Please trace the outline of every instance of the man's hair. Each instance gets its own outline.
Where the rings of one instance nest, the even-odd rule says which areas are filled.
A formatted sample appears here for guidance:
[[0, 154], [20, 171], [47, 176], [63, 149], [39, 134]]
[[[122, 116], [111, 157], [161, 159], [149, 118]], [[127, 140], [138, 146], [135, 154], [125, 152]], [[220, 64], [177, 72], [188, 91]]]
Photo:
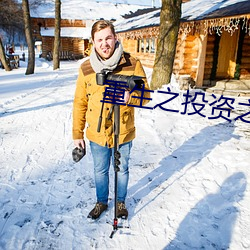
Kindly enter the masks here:
[[108, 27], [110, 28], [114, 36], [115, 36], [115, 31], [114, 26], [110, 21], [104, 20], [100, 20], [96, 22], [95, 22], [92, 27], [91, 33], [91, 37], [93, 41], [94, 39], [94, 34], [99, 31]]

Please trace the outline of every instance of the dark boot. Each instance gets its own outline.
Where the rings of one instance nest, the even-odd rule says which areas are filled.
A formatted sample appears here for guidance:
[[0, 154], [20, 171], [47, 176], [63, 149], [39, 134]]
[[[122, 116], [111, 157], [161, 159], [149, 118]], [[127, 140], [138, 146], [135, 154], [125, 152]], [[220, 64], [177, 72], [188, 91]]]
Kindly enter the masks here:
[[128, 215], [128, 211], [127, 210], [124, 202], [118, 202], [117, 205], [117, 217], [120, 218], [127, 219]]
[[95, 206], [90, 212], [88, 216], [88, 218], [94, 219], [94, 220], [100, 217], [101, 213], [102, 214], [106, 209], [107, 211], [108, 205], [104, 204], [100, 202], [97, 202]]

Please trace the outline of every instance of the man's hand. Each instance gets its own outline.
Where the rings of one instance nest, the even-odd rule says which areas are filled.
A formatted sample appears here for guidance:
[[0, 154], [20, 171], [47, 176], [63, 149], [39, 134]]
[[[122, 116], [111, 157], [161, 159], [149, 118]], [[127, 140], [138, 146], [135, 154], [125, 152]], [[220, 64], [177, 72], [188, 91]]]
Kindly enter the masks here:
[[74, 140], [74, 145], [79, 148], [80, 147], [85, 148], [85, 143], [83, 139], [78, 139]]
[[124, 94], [124, 100], [123, 98], [124, 102], [125, 103], [127, 104], [130, 98], [130, 93], [127, 89]]
[[123, 93], [117, 93], [115, 94], [111, 92], [112, 93], [107, 92], [105, 97], [109, 96], [108, 97], [108, 99], [113, 100], [115, 104], [116, 103], [122, 103], [127, 104], [130, 98], [130, 91], [128, 90], [123, 89]]

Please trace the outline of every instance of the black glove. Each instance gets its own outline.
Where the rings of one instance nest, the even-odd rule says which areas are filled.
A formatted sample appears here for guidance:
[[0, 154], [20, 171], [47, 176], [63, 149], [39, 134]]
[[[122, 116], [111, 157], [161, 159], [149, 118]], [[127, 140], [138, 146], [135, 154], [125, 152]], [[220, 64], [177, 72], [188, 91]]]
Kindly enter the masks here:
[[81, 147], [80, 145], [80, 147], [76, 147], [72, 152], [72, 156], [74, 161], [77, 162], [78, 162], [83, 158], [86, 153], [86, 149]]

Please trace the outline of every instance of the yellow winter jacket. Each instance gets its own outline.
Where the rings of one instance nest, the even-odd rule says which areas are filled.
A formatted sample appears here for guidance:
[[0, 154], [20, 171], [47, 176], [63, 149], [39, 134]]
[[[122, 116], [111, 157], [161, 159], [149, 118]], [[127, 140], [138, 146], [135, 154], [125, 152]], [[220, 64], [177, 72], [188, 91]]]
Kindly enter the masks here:
[[[92, 69], [89, 59], [88, 61], [83, 62], [79, 70], [79, 73], [76, 85], [75, 95], [73, 105], [73, 140], [78, 139], [84, 139], [84, 133], [85, 125], [87, 125], [86, 132], [86, 137], [91, 141], [103, 146], [114, 147], [113, 125], [114, 113], [113, 111], [111, 119], [107, 119], [113, 104], [104, 102], [104, 106], [102, 116], [102, 122], [100, 132], [97, 132], [98, 123], [103, 99], [103, 94], [107, 85], [101, 86], [96, 84], [96, 74]], [[120, 124], [119, 145], [130, 141], [135, 138], [134, 111], [134, 107], [126, 105], [120, 105]], [[137, 60], [128, 54], [124, 52], [119, 64], [112, 74], [135, 75], [143, 77], [145, 90], [149, 90], [149, 88], [143, 68], [139, 60]], [[145, 91], [142, 99], [141, 98], [142, 91], [136, 90], [131, 93], [128, 104], [140, 107], [140, 101], [144, 105], [149, 102], [150, 96], [150, 91]], [[141, 97], [139, 98], [135, 98], [135, 96]]]

